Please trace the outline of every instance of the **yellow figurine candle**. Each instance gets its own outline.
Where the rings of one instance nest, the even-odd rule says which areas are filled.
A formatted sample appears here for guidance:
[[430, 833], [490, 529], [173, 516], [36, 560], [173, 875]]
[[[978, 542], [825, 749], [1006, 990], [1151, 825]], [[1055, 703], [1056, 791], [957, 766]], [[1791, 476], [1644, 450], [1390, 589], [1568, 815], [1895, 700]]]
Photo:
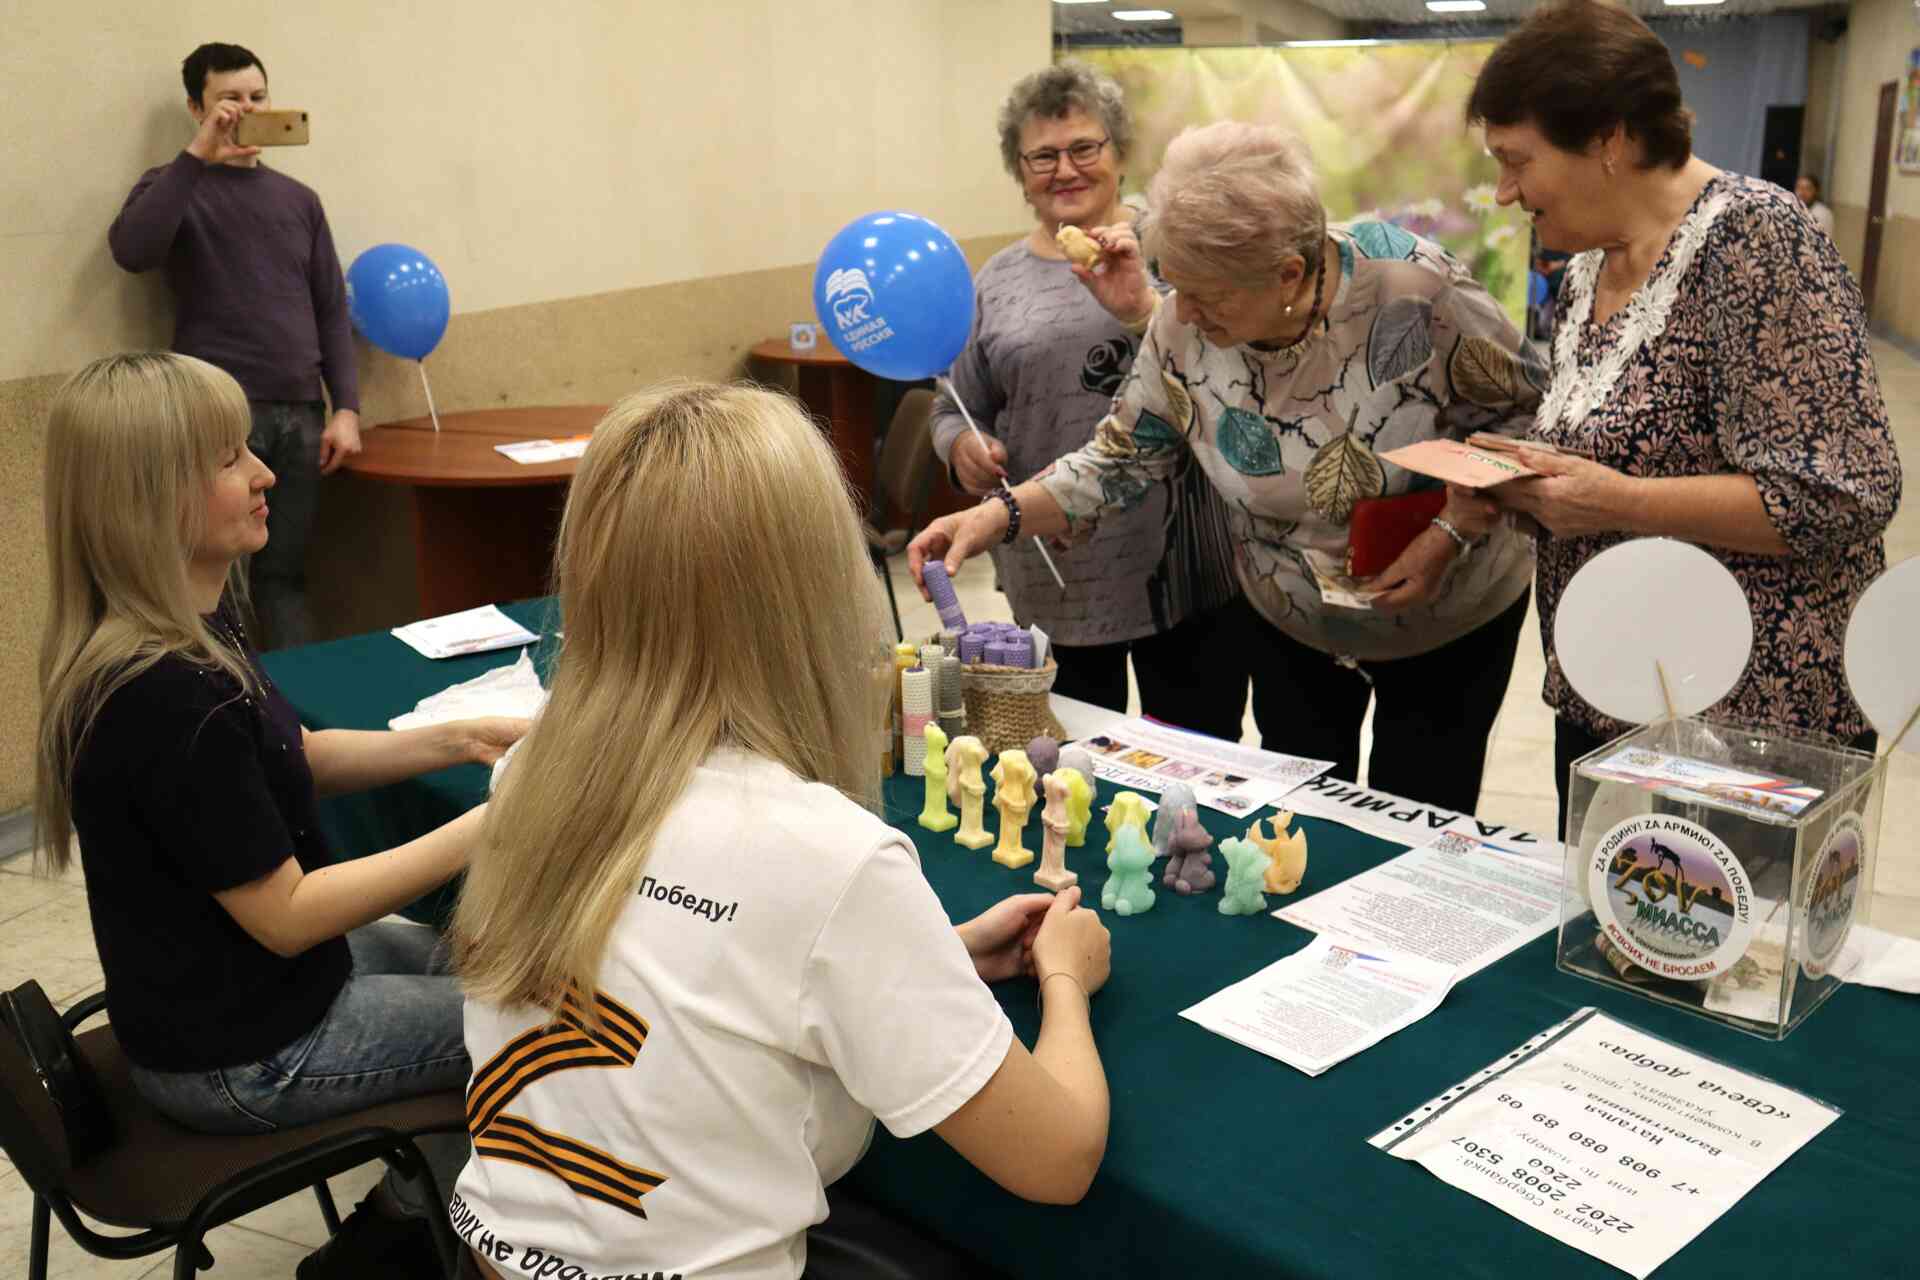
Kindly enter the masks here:
[[1150, 811], [1143, 797], [1134, 792], [1120, 792], [1104, 812], [1109, 832], [1109, 840], [1106, 851], [1109, 856], [1113, 855], [1121, 828], [1127, 826], [1137, 826], [1145, 838], [1146, 826]]
[[1036, 774], [1025, 752], [1015, 749], [1001, 752], [991, 776], [996, 786], [994, 804], [1000, 816], [999, 842], [992, 856], [994, 861], [1011, 869], [1018, 869], [1032, 862], [1035, 855], [1023, 845], [1023, 831], [1036, 798]]
[[994, 837], [985, 831], [982, 821], [986, 786], [981, 771], [988, 754], [979, 738], [968, 734], [952, 739], [945, 756], [948, 798], [958, 804], [960, 811], [960, 826], [954, 837], [956, 843], [971, 849], [981, 849], [994, 842]]
[[947, 788], [948, 774], [945, 755], [948, 745], [946, 736], [936, 723], [928, 722], [923, 729], [925, 747], [924, 808], [918, 819], [919, 825], [930, 831], [941, 832], [953, 829], [959, 821], [947, 807]]
[[1303, 878], [1308, 856], [1307, 838], [1304, 830], [1296, 829], [1289, 833], [1286, 828], [1295, 821], [1293, 813], [1282, 810], [1271, 820], [1273, 836], [1262, 836], [1262, 822], [1257, 821], [1248, 831], [1247, 838], [1264, 851], [1271, 860], [1264, 874], [1263, 892], [1277, 894], [1290, 893], [1297, 889]]
[[1090, 822], [1094, 792], [1091, 780], [1076, 768], [1062, 767], [1054, 772], [1066, 783], [1068, 828], [1065, 840], [1066, 847], [1075, 848], [1084, 846], [1087, 827]]

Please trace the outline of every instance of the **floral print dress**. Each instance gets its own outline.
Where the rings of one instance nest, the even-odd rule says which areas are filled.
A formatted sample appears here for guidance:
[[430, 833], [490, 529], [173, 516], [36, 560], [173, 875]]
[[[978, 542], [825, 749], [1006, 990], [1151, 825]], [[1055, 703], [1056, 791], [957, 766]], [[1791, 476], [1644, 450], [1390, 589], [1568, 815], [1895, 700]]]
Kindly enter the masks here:
[[[1753, 657], [1734, 689], [1706, 714], [1738, 723], [1854, 737], [1869, 727], [1845, 684], [1842, 657], [1846, 624], [1860, 595], [1886, 564], [1881, 535], [1899, 503], [1901, 472], [1874, 366], [1860, 294], [1835, 249], [1790, 193], [1755, 179], [1722, 174], [1698, 196], [1645, 285], [1604, 325], [1592, 323], [1594, 286], [1605, 255], [1596, 250], [1575, 257], [1566, 275], [1555, 339], [1552, 387], [1539, 416], [1538, 435], [1635, 477], [1747, 474], [1756, 482], [1767, 516], [1790, 550], [1780, 558], [1707, 547], [1739, 580], [1754, 616]], [[1553, 646], [1556, 609], [1571, 577], [1585, 562], [1631, 535], [1609, 534], [1539, 540], [1538, 597], [1548, 662], [1544, 698], [1564, 720], [1593, 735], [1610, 739], [1629, 728], [1585, 703], [1566, 681]]]
[[1533, 574], [1528, 540], [1504, 526], [1482, 547], [1455, 561], [1434, 600], [1396, 615], [1324, 604], [1304, 555], [1309, 549], [1344, 558], [1352, 509], [1358, 500], [1406, 493], [1438, 483], [1381, 460], [1378, 454], [1421, 440], [1488, 430], [1517, 435], [1528, 431], [1545, 382], [1545, 363], [1521, 339], [1500, 307], [1444, 249], [1391, 224], [1367, 221], [1328, 229], [1340, 252], [1325, 326], [1296, 347], [1271, 353], [1250, 346], [1216, 347], [1197, 328], [1180, 322], [1171, 303], [1160, 306], [1117, 398], [1087, 446], [1058, 460], [1037, 479], [1067, 515], [1073, 537], [1085, 536], [1105, 515], [1137, 506], [1190, 456], [1226, 502], [1236, 571], [1249, 601], [1268, 621], [1299, 642], [1343, 659], [1385, 660], [1427, 653], [1489, 622], [1523, 595]]

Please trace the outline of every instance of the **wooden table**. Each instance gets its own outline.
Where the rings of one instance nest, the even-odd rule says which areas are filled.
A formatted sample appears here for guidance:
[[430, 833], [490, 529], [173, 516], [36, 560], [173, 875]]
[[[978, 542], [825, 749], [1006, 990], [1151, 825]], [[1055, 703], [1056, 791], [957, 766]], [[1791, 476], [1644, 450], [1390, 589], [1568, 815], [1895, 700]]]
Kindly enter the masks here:
[[428, 618], [497, 601], [541, 596], [551, 591], [551, 562], [559, 515], [578, 460], [526, 465], [498, 453], [494, 446], [511, 441], [569, 437], [589, 433], [606, 411], [606, 406], [576, 405], [483, 410], [441, 415], [438, 433], [426, 416], [384, 424], [364, 434], [363, 451], [345, 464], [358, 476], [409, 487], [414, 514], [420, 609]]
[[878, 380], [846, 359], [822, 336], [818, 346], [810, 350], [795, 350], [786, 338], [771, 339], [755, 344], [750, 353], [757, 360], [796, 367], [799, 398], [812, 414], [827, 424], [831, 439], [850, 480], [870, 509], [874, 494], [874, 463], [877, 434], [874, 413]]

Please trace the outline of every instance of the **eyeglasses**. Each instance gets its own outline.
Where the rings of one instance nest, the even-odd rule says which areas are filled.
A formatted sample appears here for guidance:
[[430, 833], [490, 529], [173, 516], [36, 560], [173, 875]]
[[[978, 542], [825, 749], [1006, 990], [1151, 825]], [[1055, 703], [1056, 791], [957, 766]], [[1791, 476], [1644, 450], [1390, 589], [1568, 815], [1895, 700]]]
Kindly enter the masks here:
[[1063, 154], [1071, 160], [1076, 168], [1083, 169], [1095, 162], [1111, 138], [1102, 138], [1097, 140], [1087, 139], [1079, 140], [1064, 148], [1041, 148], [1021, 155], [1022, 162], [1030, 172], [1036, 175], [1046, 175], [1056, 171], [1060, 158]]

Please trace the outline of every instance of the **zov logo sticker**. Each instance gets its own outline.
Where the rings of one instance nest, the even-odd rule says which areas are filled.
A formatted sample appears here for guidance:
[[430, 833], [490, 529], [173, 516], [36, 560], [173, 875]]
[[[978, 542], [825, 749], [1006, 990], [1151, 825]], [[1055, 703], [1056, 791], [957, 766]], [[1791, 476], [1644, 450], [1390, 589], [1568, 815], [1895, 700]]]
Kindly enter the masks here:
[[1865, 841], [1860, 815], [1849, 812], [1839, 819], [1815, 858], [1804, 908], [1807, 950], [1803, 966], [1808, 977], [1817, 979], [1825, 975], [1840, 952], [1854, 918], [1860, 885]]
[[1751, 884], [1744, 869], [1724, 842], [1705, 828], [1681, 818], [1645, 814], [1617, 825], [1601, 839], [1588, 869], [1588, 892], [1600, 929], [1630, 961], [1655, 974], [1675, 979], [1704, 981], [1727, 971], [1744, 955], [1754, 931]]

